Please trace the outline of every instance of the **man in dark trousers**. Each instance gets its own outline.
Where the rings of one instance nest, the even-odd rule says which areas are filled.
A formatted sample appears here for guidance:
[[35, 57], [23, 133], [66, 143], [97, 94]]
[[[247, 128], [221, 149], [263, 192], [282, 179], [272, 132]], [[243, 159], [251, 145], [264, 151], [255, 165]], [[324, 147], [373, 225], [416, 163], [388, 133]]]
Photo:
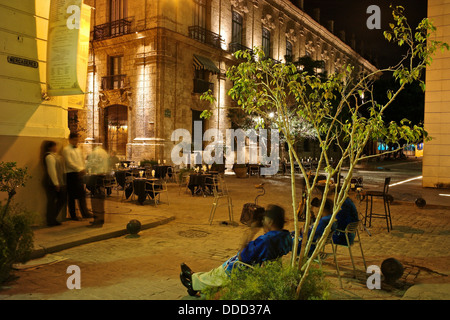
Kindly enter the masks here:
[[83, 180], [85, 173], [85, 163], [81, 151], [78, 147], [79, 140], [79, 136], [76, 132], [69, 135], [69, 144], [63, 150], [63, 155], [65, 163], [68, 200], [68, 206], [71, 220], [78, 221], [78, 217], [76, 216], [75, 205], [75, 199], [78, 199], [79, 208], [83, 218], [89, 218], [93, 216], [88, 213], [86, 202], [86, 198]]

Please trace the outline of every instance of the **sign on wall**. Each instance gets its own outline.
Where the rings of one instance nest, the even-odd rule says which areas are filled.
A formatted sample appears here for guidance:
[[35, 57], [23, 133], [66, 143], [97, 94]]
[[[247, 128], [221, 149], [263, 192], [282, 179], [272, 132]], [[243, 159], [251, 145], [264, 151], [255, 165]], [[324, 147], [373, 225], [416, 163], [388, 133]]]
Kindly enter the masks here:
[[89, 52], [90, 25], [91, 7], [82, 3], [82, 0], [51, 0], [49, 22], [47, 57], [47, 77], [48, 95], [53, 96], [79, 95], [84, 94], [86, 86], [87, 71]]

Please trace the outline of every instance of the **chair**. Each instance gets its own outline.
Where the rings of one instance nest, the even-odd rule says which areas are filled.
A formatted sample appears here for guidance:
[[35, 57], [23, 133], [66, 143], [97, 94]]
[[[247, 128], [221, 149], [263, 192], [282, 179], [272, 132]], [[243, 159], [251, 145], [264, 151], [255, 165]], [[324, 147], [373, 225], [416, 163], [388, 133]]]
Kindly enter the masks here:
[[152, 168], [150, 167], [146, 167], [145, 172], [145, 179], [146, 177], [148, 179], [153, 178], [152, 173]]
[[162, 193], [166, 193], [167, 199], [167, 203], [169, 206], [169, 197], [168, 193], [167, 182], [162, 179], [158, 179], [160, 180], [148, 181], [147, 180], [146, 185], [145, 189], [149, 197], [149, 192], [152, 192], [153, 196], [154, 203], [156, 208], [158, 203], [159, 202], [161, 201], [161, 195]]
[[[330, 232], [327, 237], [321, 251], [317, 256], [316, 260], [320, 265], [322, 264], [322, 260], [325, 260], [329, 254], [325, 252], [325, 247], [329, 244], [331, 245], [332, 249], [332, 253], [337, 273], [341, 288], [343, 287], [342, 282], [340, 275], [340, 270], [337, 261], [336, 253], [336, 249], [334, 245], [333, 240], [334, 231], [330, 231]], [[317, 241], [312, 243], [312, 245], [317, 245]]]
[[167, 169], [166, 181], [175, 182], [175, 183], [177, 182], [177, 178], [176, 176], [178, 172], [176, 172], [175, 168], [170, 166]]
[[179, 196], [181, 193], [181, 189], [185, 189], [184, 190], [185, 193], [189, 191], [188, 187], [189, 183], [190, 176], [191, 172], [189, 171], [185, 171], [182, 173], [177, 174], [178, 183], [179, 189]]
[[134, 188], [133, 184], [134, 176], [132, 175], [127, 175], [125, 178], [125, 183], [123, 188], [121, 201], [124, 201], [122, 200], [126, 199], [126, 190], [131, 187], [132, 188], [131, 199], [134, 200]]
[[[366, 198], [366, 206], [364, 224], [366, 226], [367, 219], [369, 216], [369, 227], [371, 226], [371, 222], [372, 218], [383, 218], [386, 220], [388, 233], [392, 228], [392, 224], [390, 208], [390, 195], [388, 194], [391, 178], [387, 177], [384, 184], [383, 191], [373, 191], [373, 190], [365, 192]], [[380, 198], [384, 199], [383, 200], [385, 214], [376, 213], [373, 213], [373, 197]], [[370, 211], [368, 214], [368, 210], [369, 196], [370, 198]]]
[[358, 228], [360, 221], [356, 221], [358, 222], [353, 222], [348, 224], [345, 229], [346, 230], [339, 230], [339, 229], [334, 232], [338, 232], [346, 234], [345, 235], [346, 240], [346, 244], [338, 244], [333, 242], [335, 246], [335, 253], [337, 253], [337, 247], [340, 246], [347, 247], [350, 255], [355, 277], [356, 279], [356, 270], [354, 261], [351, 249], [352, 245], [350, 243], [348, 235], [352, 233], [355, 233], [355, 237], [354, 242], [356, 242], [356, 237], [359, 244], [361, 253], [365, 269], [363, 270], [367, 270], [366, 262], [365, 259], [363, 251], [360, 237]]
[[249, 165], [249, 176], [255, 175], [260, 176], [260, 169], [259, 165]]
[[114, 175], [108, 174], [103, 179], [102, 183], [106, 194], [104, 195], [108, 196], [108, 189], [111, 189], [111, 193], [113, 188], [116, 188], [118, 194], [118, 184]]
[[214, 184], [213, 188], [214, 200], [211, 210], [209, 220], [211, 226], [212, 224], [216, 210], [219, 204], [220, 199], [225, 198], [227, 199], [228, 211], [230, 222], [231, 222], [235, 221], [233, 219], [232, 200], [228, 192], [228, 189], [223, 178], [219, 176], [214, 176]]

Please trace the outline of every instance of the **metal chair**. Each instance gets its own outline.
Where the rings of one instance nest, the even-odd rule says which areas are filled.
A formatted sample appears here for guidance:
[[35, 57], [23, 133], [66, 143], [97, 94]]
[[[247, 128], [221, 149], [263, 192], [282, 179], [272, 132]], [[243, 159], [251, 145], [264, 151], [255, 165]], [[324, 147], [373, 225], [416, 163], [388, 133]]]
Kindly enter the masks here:
[[125, 183], [123, 188], [121, 201], [124, 201], [126, 198], [126, 191], [131, 185], [132, 190], [131, 197], [132, 200], [134, 200], [134, 188], [133, 184], [134, 176], [132, 175], [127, 175], [125, 178]]
[[114, 175], [108, 174], [103, 178], [102, 184], [105, 191], [105, 196], [108, 196], [108, 189], [111, 189], [111, 193], [113, 188], [116, 188], [118, 194], [118, 184]]
[[[341, 278], [340, 274], [340, 270], [337, 261], [336, 253], [336, 249], [334, 245], [333, 240], [334, 231], [331, 231], [328, 235], [322, 248], [322, 250], [317, 256], [315, 261], [317, 261], [320, 265], [322, 264], [322, 260], [324, 260], [328, 257], [329, 253], [325, 253], [325, 247], [329, 244], [331, 245], [332, 249], [332, 253], [337, 273], [341, 288], [343, 287]], [[317, 245], [317, 241], [312, 243], [313, 245]]]
[[155, 205], [156, 208], [158, 203], [159, 202], [161, 201], [161, 195], [162, 193], [166, 193], [167, 199], [167, 203], [169, 206], [169, 197], [168, 192], [167, 183], [164, 179], [161, 179], [153, 181], [148, 181], [147, 180], [145, 189], [149, 197], [149, 195], [148, 191], [153, 193], [153, 199], [149, 199], [154, 201]]
[[[363, 251], [360, 237], [358, 228], [360, 221], [356, 221], [358, 222], [353, 222], [348, 224], [345, 229], [346, 230], [336, 230], [335, 233], [339, 232], [345, 234], [346, 242], [346, 244], [338, 244], [333, 242], [335, 246], [335, 253], [337, 253], [337, 247], [340, 246], [347, 247], [350, 255], [355, 277], [356, 279], [356, 270], [354, 261], [351, 248], [354, 243], [356, 242], [356, 237], [359, 244], [361, 253], [365, 269], [363, 270], [367, 270], [366, 262], [365, 259]], [[353, 244], [350, 244], [349, 238], [348, 235], [353, 233], [355, 234], [355, 238]]]
[[230, 195], [229, 194], [227, 186], [223, 178], [219, 176], [214, 176], [214, 188], [213, 186], [214, 201], [211, 210], [209, 219], [210, 225], [212, 224], [216, 210], [219, 204], [220, 199], [224, 198], [227, 199], [227, 202], [229, 218], [230, 222], [234, 222], [233, 217], [232, 200]]
[[[383, 191], [373, 191], [375, 190], [366, 191], [365, 195], [366, 197], [366, 206], [364, 224], [366, 226], [367, 219], [369, 216], [369, 227], [371, 226], [371, 222], [372, 218], [383, 218], [386, 220], [388, 233], [393, 228], [392, 225], [391, 215], [390, 208], [390, 196], [388, 192], [389, 190], [389, 186], [391, 179], [390, 177], [387, 177], [384, 184]], [[384, 209], [385, 213], [383, 214], [377, 213], [373, 213], [373, 197], [382, 198], [383, 200]], [[370, 198], [370, 211], [368, 214], [368, 210], [369, 196]]]

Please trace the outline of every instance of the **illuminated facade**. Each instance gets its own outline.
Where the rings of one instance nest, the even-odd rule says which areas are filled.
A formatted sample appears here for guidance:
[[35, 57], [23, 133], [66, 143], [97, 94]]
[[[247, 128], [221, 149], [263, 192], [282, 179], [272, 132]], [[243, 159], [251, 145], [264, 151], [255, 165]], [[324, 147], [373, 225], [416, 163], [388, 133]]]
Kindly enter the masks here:
[[[47, 43], [50, 0], [30, 0], [16, 1], [0, 0], [0, 101], [0, 161], [7, 162], [16, 162], [19, 167], [27, 167], [32, 178], [28, 181], [25, 188], [18, 188], [15, 200], [25, 206], [28, 211], [42, 213], [38, 216], [37, 225], [45, 220], [46, 197], [42, 182], [44, 176], [43, 169], [40, 159], [40, 148], [44, 140], [53, 140], [58, 142], [60, 146], [64, 144], [69, 132], [67, 112], [68, 106], [66, 98], [58, 97], [49, 97], [47, 93], [47, 76], [46, 72], [47, 56]], [[0, 193], [0, 201], [4, 195]]]
[[[450, 81], [449, 77], [450, 65], [450, 51], [442, 52], [438, 50], [431, 66], [427, 68], [426, 77], [425, 110], [425, 128], [433, 140], [424, 144], [423, 173], [423, 187], [443, 187], [450, 188], [450, 110], [449, 106], [450, 102]], [[428, 0], [428, 16], [434, 23], [437, 28], [435, 40], [442, 41], [450, 43], [450, 27], [447, 22], [450, 20], [450, 2], [443, 0]]]
[[[347, 63], [352, 63], [358, 69], [374, 71], [375, 67], [365, 60], [330, 30], [322, 26], [289, 0], [86, 0], [85, 3], [95, 8], [92, 19], [91, 48], [85, 111], [74, 112], [71, 119], [77, 119], [78, 128], [86, 140], [85, 148], [89, 148], [96, 144], [102, 144], [110, 151], [117, 151], [120, 156], [129, 160], [157, 159], [170, 161], [170, 152], [174, 144], [170, 139], [174, 129], [185, 128], [192, 132], [192, 122], [199, 119], [201, 111], [212, 107], [213, 117], [203, 123], [205, 128], [230, 129], [226, 109], [233, 104], [227, 93], [232, 84], [223, 76], [228, 68], [237, 62], [231, 53], [243, 49], [259, 46], [273, 59], [283, 62], [289, 59], [294, 61], [300, 57], [307, 55], [316, 60], [323, 60], [326, 72], [333, 72]], [[214, 93], [217, 102], [211, 107], [208, 103], [200, 101], [200, 95], [210, 88]]]

